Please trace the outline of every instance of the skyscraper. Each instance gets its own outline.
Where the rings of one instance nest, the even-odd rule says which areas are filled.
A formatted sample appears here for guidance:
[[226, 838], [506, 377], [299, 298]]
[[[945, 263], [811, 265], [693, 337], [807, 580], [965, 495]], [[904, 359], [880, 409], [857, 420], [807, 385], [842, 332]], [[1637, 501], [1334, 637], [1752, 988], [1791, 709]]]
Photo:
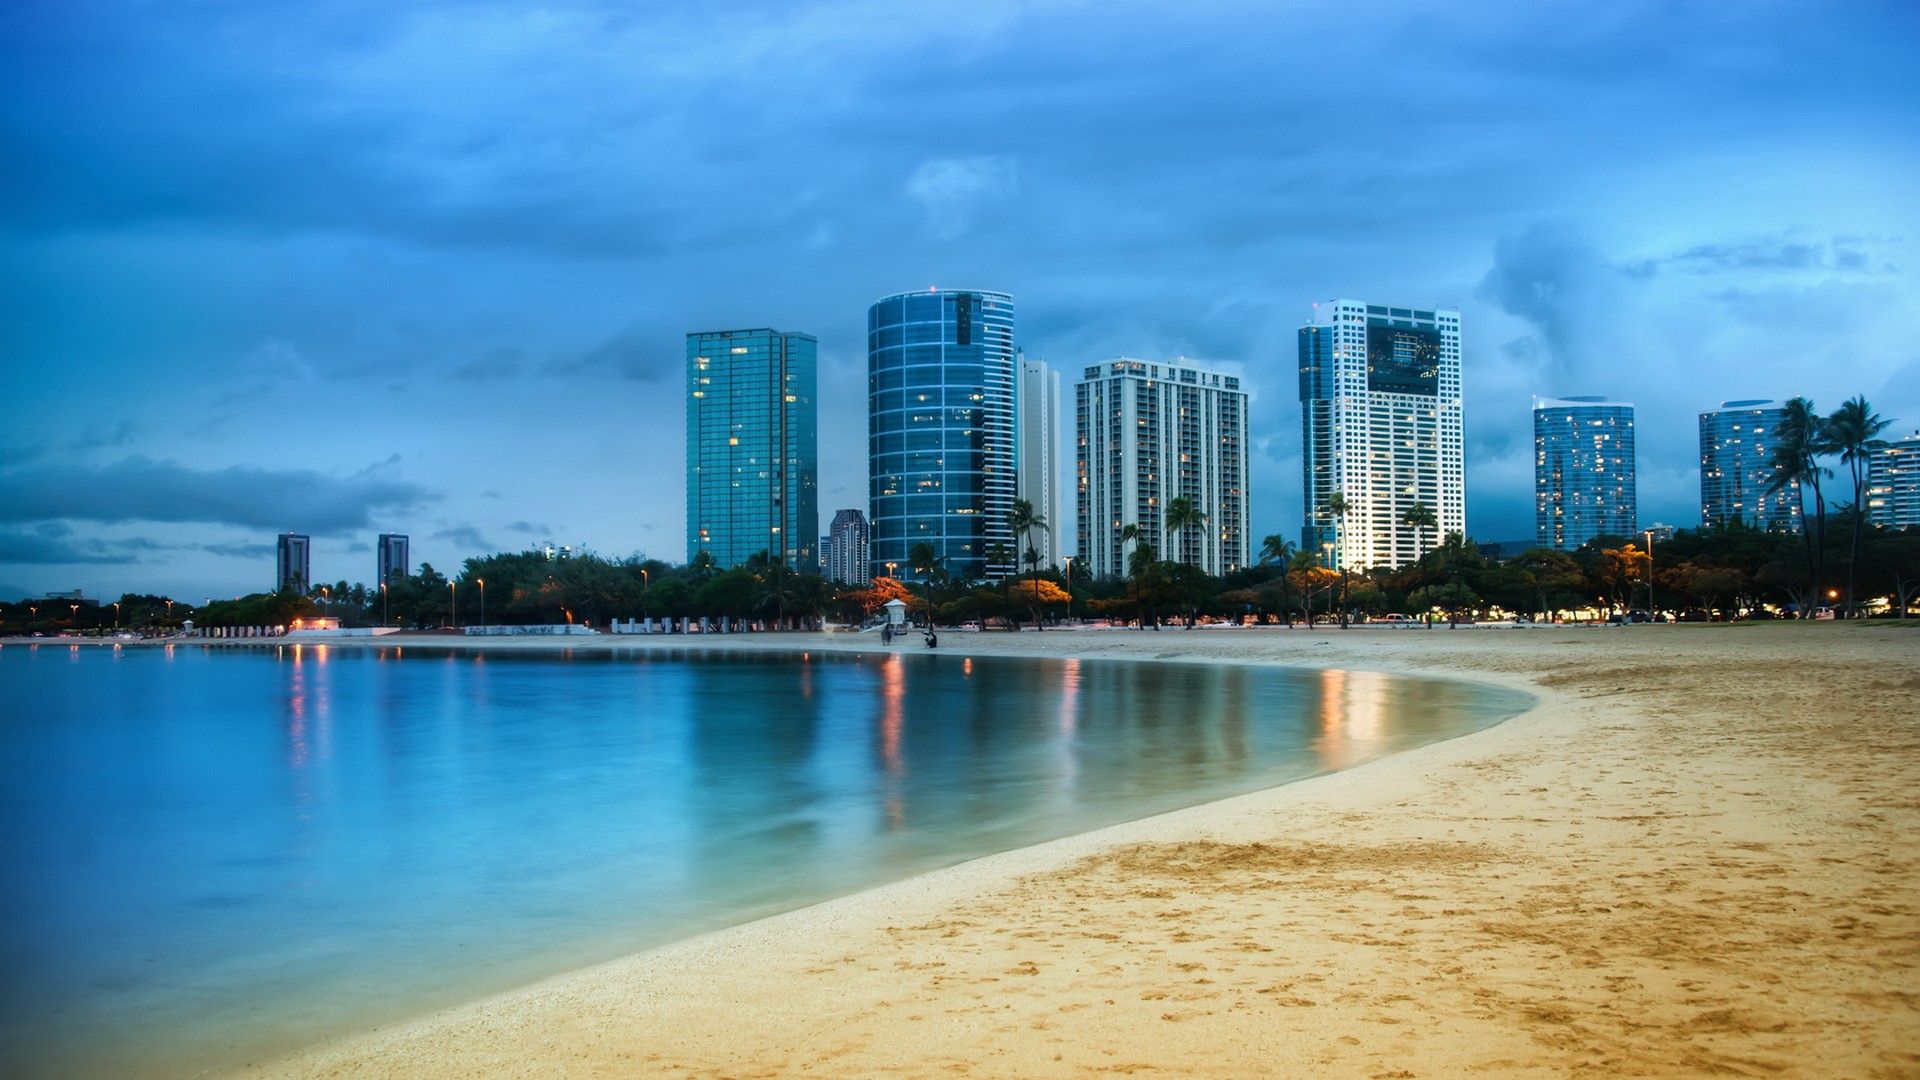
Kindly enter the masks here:
[[826, 573], [829, 580], [844, 584], [866, 584], [869, 580], [869, 525], [865, 514], [858, 508], [837, 510], [830, 526]]
[[[1123, 575], [1134, 544], [1122, 539], [1125, 525], [1138, 526], [1138, 542], [1151, 544], [1163, 559], [1190, 564], [1216, 575], [1240, 569], [1249, 563], [1247, 397], [1236, 377], [1177, 362], [1164, 363], [1122, 358], [1085, 368], [1075, 388], [1077, 513], [1076, 530], [1080, 556], [1092, 577]], [[1170, 533], [1164, 519], [1168, 504], [1184, 496], [1206, 515], [1204, 526]]]
[[[1387, 306], [1339, 299], [1315, 307], [1314, 321], [1298, 333], [1303, 431], [1304, 511], [1303, 550], [1331, 554], [1337, 567], [1359, 568], [1410, 564], [1448, 533], [1466, 531], [1460, 327], [1458, 312]], [[1433, 526], [1413, 527], [1404, 521], [1416, 504], [1428, 509], [1436, 522]], [[1333, 512], [1335, 493], [1344, 497], [1345, 514]]]
[[376, 583], [387, 583], [398, 577], [406, 577], [410, 569], [410, 540], [406, 534], [379, 534], [377, 550], [378, 574]]
[[1634, 414], [1633, 404], [1587, 396], [1533, 399], [1536, 493], [1536, 543], [1559, 550], [1574, 550], [1598, 536], [1633, 536], [1638, 530]]
[[787, 567], [804, 571], [816, 566], [819, 533], [816, 497], [818, 461], [816, 424], [817, 342], [812, 336], [766, 329], [690, 333], [687, 337], [687, 549], [689, 562], [704, 550], [721, 569], [736, 567], [762, 551], [781, 559]]
[[304, 534], [283, 533], [277, 536], [277, 552], [276, 591], [293, 591], [304, 594], [311, 586], [310, 557], [311, 538]]
[[1051, 567], [1059, 562], [1058, 536], [1068, 525], [1060, 518], [1058, 463], [1060, 375], [1043, 362], [1020, 357], [1016, 394], [1017, 498], [1028, 501], [1047, 527], [1033, 530], [1018, 555], [1021, 567], [1025, 567], [1028, 547], [1037, 554], [1039, 567]]
[[1875, 525], [1901, 529], [1920, 526], [1920, 430], [1905, 439], [1891, 440], [1871, 452], [1868, 461], [1868, 480], [1866, 492], [1868, 519]]
[[1740, 519], [1752, 527], [1776, 530], [1797, 530], [1802, 511], [1800, 485], [1792, 482], [1773, 494], [1768, 492], [1773, 472], [1772, 456], [1776, 444], [1775, 431], [1785, 418], [1784, 404], [1764, 399], [1725, 401], [1718, 410], [1699, 413], [1701, 524], [1709, 528]]
[[869, 310], [870, 574], [883, 575], [892, 562], [899, 576], [909, 575], [909, 552], [919, 543], [929, 543], [947, 573], [963, 581], [1002, 577], [1014, 570], [1014, 539], [1007, 522], [1016, 494], [1014, 410], [1015, 381], [1014, 310], [1011, 297], [1003, 292], [934, 290], [885, 296]]

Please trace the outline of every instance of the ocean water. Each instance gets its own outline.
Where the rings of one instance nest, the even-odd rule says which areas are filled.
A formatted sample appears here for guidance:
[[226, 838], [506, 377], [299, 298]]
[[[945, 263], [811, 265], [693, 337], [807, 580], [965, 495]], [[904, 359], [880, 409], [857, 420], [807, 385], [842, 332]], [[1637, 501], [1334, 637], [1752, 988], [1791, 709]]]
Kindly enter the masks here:
[[1478, 685], [1343, 671], [1107, 661], [970, 659], [954, 654], [517, 656], [292, 646], [213, 651], [192, 647], [111, 649], [49, 644], [0, 648], [0, 1074], [190, 1076], [472, 998], [582, 965], [982, 855], [1294, 780], [1491, 725], [1528, 707], [1526, 695]]

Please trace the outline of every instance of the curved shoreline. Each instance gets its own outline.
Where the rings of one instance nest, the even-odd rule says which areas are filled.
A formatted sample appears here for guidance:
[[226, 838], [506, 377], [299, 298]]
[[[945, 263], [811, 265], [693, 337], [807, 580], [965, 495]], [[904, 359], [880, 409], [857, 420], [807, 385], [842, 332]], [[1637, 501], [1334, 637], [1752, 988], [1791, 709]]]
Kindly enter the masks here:
[[[1426, 910], [1443, 891], [1462, 903], [1492, 887], [1499, 898], [1463, 910], [1510, 914], [1509, 878], [1540, 874], [1506, 850], [1556, 826], [1599, 832], [1596, 822], [1647, 816], [1580, 811], [1581, 822], [1556, 820], [1544, 805], [1567, 793], [1548, 787], [1499, 794], [1542, 813], [1496, 815], [1468, 778], [1504, 770], [1511, 758], [1564, 774], [1571, 751], [1648, 723], [1647, 709], [1597, 700], [1588, 683], [1625, 679], [1618, 661], [1673, 664], [1671, 644], [1780, 646], [1778, 661], [1804, 651], [1804, 627], [1787, 634], [1708, 636], [1673, 629], [1617, 633], [1352, 635], [1303, 631], [1283, 639], [1198, 632], [1010, 635], [951, 641], [950, 653], [1335, 667], [1486, 682], [1535, 694], [1535, 707], [1485, 729], [1323, 775], [994, 855], [696, 937], [235, 1071], [234, 1075], [496, 1075], [540, 1071], [539, 1062], [587, 1072], [780, 1073], [933, 1075], [979, 1064], [1001, 1073], [1077, 1075], [1120, 1062], [1172, 1065], [1203, 1075], [1259, 1075], [1277, 1059], [1248, 1055], [1220, 1036], [1286, 1044], [1335, 1070], [1404, 1058], [1412, 1028], [1394, 1000], [1374, 1000], [1372, 1017], [1304, 992], [1311, 980], [1250, 988], [1206, 975], [1235, 967], [1187, 940], [1217, 939], [1219, 926], [1253, 930], [1285, 914], [1293, 930], [1251, 945], [1253, 962], [1284, 947], [1369, 976], [1365, 985], [1423, 986], [1401, 957], [1456, 952], [1423, 934], [1427, 920], [1461, 920], [1455, 909]], [[1485, 1018], [1484, 997], [1426, 1012], [1478, 1033], [1426, 1031], [1421, 1059], [1518, 1072], [1569, 1066], [1597, 1047], [1542, 1046], [1535, 1006]], [[1695, 1071], [1725, 1049], [1669, 1033], [1665, 1052], [1619, 1054], [1631, 1032], [1597, 1046], [1628, 1069]], [[1657, 846], [1553, 844], [1540, 857], [1582, 866], [1610, 860], [1625, 871], [1659, 853]], [[767, 651], [775, 634], [704, 642], [615, 640], [590, 651], [699, 647]], [[1541, 944], [1523, 934], [1486, 943], [1496, 973]], [[1407, 875], [1447, 880], [1451, 890], [1407, 892], [1397, 923], [1391, 889]], [[1885, 1070], [1889, 1045], [1854, 1039], [1841, 1059]], [[1301, 901], [1333, 885], [1381, 904], [1329, 908]], [[1898, 666], [1900, 643], [1857, 633], [1849, 641]], [[1235, 887], [1222, 892], [1191, 868], [1217, 856]], [[1718, 1045], [1753, 1040], [1762, 1024], [1704, 1033]], [[1583, 680], [1551, 655], [1569, 646], [1595, 671]], [[1380, 937], [1398, 925], [1415, 953], [1380, 952]], [[1142, 916], [1165, 898], [1205, 901], [1206, 918], [1187, 906]], [[794, 650], [886, 651], [812, 640], [788, 645]], [[1675, 1008], [1698, 993], [1666, 993], [1639, 1010]], [[1197, 949], [1200, 958], [1168, 965], [1142, 957]], [[1302, 1018], [1279, 997], [1324, 1007], [1309, 1025]], [[1915, 925], [1913, 911], [1884, 906], [1898, 931]], [[1647, 765], [1606, 753], [1600, 773]], [[735, 1021], [743, 1004], [765, 1020], [744, 1032]], [[1616, 977], [1645, 982], [1653, 973], [1638, 962]], [[1648, 794], [1713, 796], [1669, 784]], [[1911, 860], [1893, 870], [1900, 881], [1913, 879]], [[1129, 890], [1137, 878], [1172, 886]], [[1325, 981], [1325, 963], [1300, 976]], [[1153, 1000], [1190, 1003], [1154, 1012]], [[1596, 902], [1600, 924], [1617, 910]], [[1892, 772], [1912, 775], [1910, 754]]]

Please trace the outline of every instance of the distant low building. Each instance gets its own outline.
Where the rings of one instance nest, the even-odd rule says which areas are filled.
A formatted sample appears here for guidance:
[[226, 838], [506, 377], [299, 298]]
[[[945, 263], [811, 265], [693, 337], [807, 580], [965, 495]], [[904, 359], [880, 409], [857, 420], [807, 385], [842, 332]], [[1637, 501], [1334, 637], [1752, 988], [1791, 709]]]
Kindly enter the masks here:
[[1678, 531], [1676, 526], [1660, 522], [1655, 522], [1645, 528], [1644, 532], [1650, 535], [1653, 542], [1658, 543], [1664, 543], [1673, 539]]

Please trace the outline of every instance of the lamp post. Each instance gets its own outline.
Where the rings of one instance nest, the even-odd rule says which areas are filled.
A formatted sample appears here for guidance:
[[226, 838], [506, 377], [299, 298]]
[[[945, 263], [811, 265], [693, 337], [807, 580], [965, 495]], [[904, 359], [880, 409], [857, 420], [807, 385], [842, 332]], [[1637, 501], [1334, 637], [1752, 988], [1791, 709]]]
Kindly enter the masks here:
[[485, 600], [485, 583], [483, 578], [476, 578], [476, 583], [479, 589], [480, 605], [480, 623], [482, 627], [486, 627]]
[[115, 610], [115, 618], [114, 627], [117, 631], [120, 627], [120, 616], [121, 602], [114, 602], [113, 606]]
[[77, 626], [77, 613], [80, 605], [77, 603], [73, 603], [69, 605], [70, 607], [70, 628]]
[[383, 610], [382, 623], [383, 628], [388, 626], [390, 622], [389, 587], [388, 583], [383, 581], [379, 586], [381, 593]]
[[890, 579], [895, 577], [895, 570], [898, 564], [893, 561], [888, 561], [884, 564], [887, 568], [887, 575]]
[[[1330, 569], [1333, 556], [1333, 542], [1324, 540], [1322, 544], [1323, 554], [1322, 567]], [[1332, 615], [1332, 599], [1330, 594], [1329, 603], [1329, 615]], [[1309, 609], [1309, 622], [1311, 627], [1311, 613]], [[1331, 585], [1326, 589], [1331, 594]]]
[[457, 606], [456, 583], [450, 580], [448, 583], [449, 587], [450, 619], [452, 628], [458, 628], [457, 613]]
[[1650, 530], [1642, 530], [1647, 542], [1648, 566], [1648, 608], [1649, 622], [1653, 618], [1655, 607], [1654, 578], [1653, 569], [1654, 536]]
[[1072, 579], [1072, 568], [1074, 557], [1066, 555], [1063, 559], [1065, 571], [1065, 579], [1069, 599], [1068, 604], [1068, 623], [1074, 622], [1074, 603]]
[[323, 585], [320, 589], [322, 596], [323, 617], [330, 613], [330, 591], [329, 587]]
[[643, 596], [642, 600], [643, 614], [643, 621], [649, 624], [650, 632], [650, 572], [643, 567], [641, 571], [643, 578]]

